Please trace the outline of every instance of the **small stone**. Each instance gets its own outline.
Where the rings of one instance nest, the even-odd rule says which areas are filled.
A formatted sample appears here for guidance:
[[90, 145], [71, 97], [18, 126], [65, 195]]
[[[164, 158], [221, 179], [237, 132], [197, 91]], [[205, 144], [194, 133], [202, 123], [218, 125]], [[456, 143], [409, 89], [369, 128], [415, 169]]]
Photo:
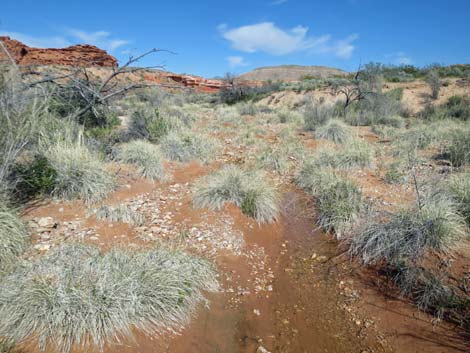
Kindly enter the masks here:
[[259, 346], [256, 352], [257, 353], [272, 353], [265, 348], [266, 347], [260, 346]]
[[52, 228], [55, 224], [55, 223], [52, 217], [43, 217], [38, 219], [37, 224], [40, 226], [38, 227], [47, 228]]
[[260, 316], [261, 314], [260, 310], [256, 309], [254, 309], [253, 312], [255, 315]]
[[39, 251], [48, 251], [51, 247], [51, 245], [49, 244], [37, 244], [34, 246], [34, 250], [35, 249]]

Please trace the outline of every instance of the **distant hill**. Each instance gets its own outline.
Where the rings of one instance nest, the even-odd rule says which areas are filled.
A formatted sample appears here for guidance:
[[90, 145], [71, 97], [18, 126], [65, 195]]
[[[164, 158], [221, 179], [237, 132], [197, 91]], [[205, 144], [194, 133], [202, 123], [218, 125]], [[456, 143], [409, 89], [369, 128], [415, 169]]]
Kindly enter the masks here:
[[284, 81], [297, 81], [306, 76], [309, 76], [317, 78], [326, 78], [336, 76], [346, 76], [348, 73], [342, 70], [334, 68], [322, 66], [311, 66], [289, 65], [281, 65], [279, 66], [273, 66], [257, 68], [249, 72], [243, 74], [238, 77], [240, 80], [259, 81], [277, 80]]

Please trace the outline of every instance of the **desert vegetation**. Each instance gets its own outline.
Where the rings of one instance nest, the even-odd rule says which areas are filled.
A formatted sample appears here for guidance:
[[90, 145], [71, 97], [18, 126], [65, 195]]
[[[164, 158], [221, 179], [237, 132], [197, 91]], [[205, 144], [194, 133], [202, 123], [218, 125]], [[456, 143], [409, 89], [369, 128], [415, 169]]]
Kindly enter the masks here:
[[[185, 89], [119, 81], [121, 73], [134, 73], [133, 60], [104, 79], [81, 69], [58, 78], [49, 73], [39, 82], [12, 63], [0, 65], [0, 351], [13, 350], [15, 344], [33, 344], [42, 349], [66, 353], [78, 349], [103, 349], [106, 345], [122, 342], [138, 331], [150, 336], [180, 332], [191, 320], [199, 304], [205, 303], [206, 292], [218, 291], [217, 274], [220, 249], [234, 254], [262, 253], [252, 247], [248, 253], [241, 230], [281, 229], [292, 220], [285, 220], [285, 194], [301, 194], [314, 209], [314, 215], [308, 214], [308, 224], [326, 234], [358, 272], [365, 266], [386, 282], [388, 291], [415, 304], [420, 309], [469, 331], [470, 315], [468, 277], [453, 262], [468, 264], [470, 213], [470, 96], [450, 93], [443, 80], [468, 79], [469, 66], [447, 67], [386, 66], [374, 63], [364, 65], [356, 73], [326, 78], [303, 77], [300, 81], [245, 85], [229, 75], [217, 93], [200, 93]], [[417, 110], [409, 108], [411, 90], [401, 83], [418, 82], [426, 93]], [[307, 266], [318, 266], [313, 254]], [[57, 219], [49, 220], [43, 215], [49, 212]], [[265, 283], [256, 286], [274, 289]]]

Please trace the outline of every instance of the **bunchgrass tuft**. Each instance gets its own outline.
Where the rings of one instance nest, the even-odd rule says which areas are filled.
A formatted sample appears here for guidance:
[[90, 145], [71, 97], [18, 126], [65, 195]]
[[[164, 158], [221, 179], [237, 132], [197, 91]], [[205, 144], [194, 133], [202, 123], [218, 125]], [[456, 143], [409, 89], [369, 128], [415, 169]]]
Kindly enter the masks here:
[[163, 158], [161, 157], [161, 153], [158, 147], [144, 140], [135, 140], [120, 146], [117, 150], [117, 159], [123, 163], [132, 164], [137, 166], [141, 175], [146, 178], [154, 180], [162, 180], [166, 179], [163, 163]]
[[419, 259], [427, 249], [447, 253], [455, 242], [462, 238], [466, 233], [466, 227], [463, 217], [457, 212], [455, 204], [447, 198], [440, 198], [427, 200], [421, 209], [407, 209], [391, 215], [386, 221], [374, 220], [368, 221], [362, 228], [356, 236], [352, 238], [350, 253], [358, 258], [365, 264], [376, 264], [382, 261], [389, 263], [399, 263], [403, 261]]
[[52, 168], [56, 172], [54, 186], [52, 193], [57, 197], [67, 199], [81, 199], [87, 202], [92, 202], [97, 201], [107, 196], [107, 194], [115, 188], [115, 181], [112, 175], [106, 169], [103, 161], [89, 151], [84, 145], [77, 143], [61, 143], [59, 142], [49, 147], [46, 156]]
[[163, 138], [160, 147], [167, 159], [183, 162], [187, 162], [193, 160], [198, 160], [204, 163], [208, 162], [212, 159], [217, 148], [217, 144], [213, 138], [205, 135], [199, 135], [189, 131], [183, 131], [179, 132], [172, 132]]
[[144, 222], [144, 218], [142, 214], [138, 212], [133, 210], [128, 206], [124, 205], [120, 205], [117, 207], [113, 207], [106, 205], [102, 205], [97, 209], [92, 212], [98, 220], [106, 220], [112, 222], [120, 222], [127, 223], [131, 225], [141, 226]]
[[29, 238], [25, 226], [16, 213], [16, 212], [11, 209], [0, 199], [0, 275], [7, 270], [18, 261], [18, 257], [24, 252], [29, 242]]
[[180, 251], [160, 248], [138, 253], [116, 248], [102, 255], [97, 247], [78, 244], [68, 244], [57, 248], [41, 258], [30, 263], [25, 263], [0, 283], [0, 336], [18, 343], [37, 343], [41, 350], [68, 352], [73, 348], [82, 351], [95, 347], [102, 351], [105, 344], [119, 343], [122, 338], [130, 336], [135, 329], [152, 336], [181, 329], [187, 324], [197, 304], [204, 300], [202, 290], [215, 291], [218, 287], [212, 266], [204, 260]]
[[226, 202], [232, 202], [236, 205], [241, 208], [244, 213], [254, 218], [260, 223], [265, 223], [274, 221], [278, 214], [279, 210], [277, 193], [273, 187], [268, 183], [263, 174], [258, 171], [247, 172], [235, 166], [230, 165], [200, 180], [196, 185], [193, 196], [193, 202], [195, 206], [199, 208], [206, 207], [211, 209], [220, 210]]
[[459, 212], [464, 216], [468, 224], [470, 224], [470, 170], [455, 175], [451, 178], [447, 187], [447, 191], [452, 199], [453, 199]]
[[331, 119], [324, 125], [318, 128], [315, 132], [315, 138], [325, 139], [341, 144], [346, 142], [350, 140], [352, 136], [351, 128], [342, 121], [337, 119]]
[[369, 144], [365, 142], [357, 140], [342, 145], [340, 149], [325, 148], [319, 151], [314, 158], [314, 161], [318, 168], [350, 169], [351, 168], [366, 168], [371, 166], [373, 151]]
[[446, 151], [449, 157], [449, 159], [452, 165], [458, 167], [470, 164], [470, 127], [469, 128], [456, 130], [450, 136]]
[[342, 177], [333, 172], [319, 169], [317, 165], [313, 162], [306, 162], [301, 168], [296, 178], [297, 184], [313, 196], [316, 202], [317, 218], [318, 225], [323, 229], [327, 231], [334, 231], [339, 239], [345, 233], [350, 230], [357, 221], [364, 206], [361, 190], [350, 180]]

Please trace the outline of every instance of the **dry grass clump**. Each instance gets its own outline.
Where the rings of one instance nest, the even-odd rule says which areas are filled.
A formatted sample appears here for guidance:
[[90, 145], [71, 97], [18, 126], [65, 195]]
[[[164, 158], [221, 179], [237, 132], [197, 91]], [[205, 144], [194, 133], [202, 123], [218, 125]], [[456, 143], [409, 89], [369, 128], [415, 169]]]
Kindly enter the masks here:
[[127, 223], [132, 225], [141, 226], [144, 222], [144, 218], [142, 214], [136, 211], [132, 210], [129, 206], [125, 205], [120, 205], [117, 207], [113, 207], [106, 205], [102, 205], [97, 209], [92, 212], [98, 220], [107, 220], [111, 222], [120, 222]]
[[283, 142], [279, 145], [273, 146], [274, 147], [269, 146], [263, 149], [257, 157], [257, 165], [263, 168], [274, 171], [281, 175], [288, 173], [291, 169], [293, 162], [302, 159], [305, 153], [304, 147], [301, 143], [288, 140]]
[[336, 119], [331, 119], [324, 125], [318, 128], [315, 132], [315, 137], [318, 138], [325, 139], [341, 144], [351, 140], [352, 136], [352, 132], [350, 127], [346, 125], [343, 121]]
[[174, 132], [170, 133], [162, 139], [160, 146], [161, 149], [166, 158], [182, 162], [187, 162], [193, 160], [198, 160], [204, 163], [210, 162], [214, 156], [217, 146], [216, 140], [206, 135], [197, 134], [190, 131], [182, 131], [180, 132]]
[[133, 252], [122, 249], [114, 249], [102, 255], [97, 247], [79, 244], [68, 244], [57, 248], [41, 258], [30, 263], [25, 263], [0, 283], [0, 336], [18, 343], [37, 343], [40, 349], [54, 350], [65, 353], [75, 346], [79, 352], [95, 347], [102, 351], [105, 344], [118, 343], [124, 337], [131, 336], [134, 329], [152, 336], [183, 328], [188, 322], [197, 304], [204, 300], [202, 290], [215, 291], [218, 287], [214, 271], [209, 262], [183, 252], [161, 248], [140, 252]]
[[329, 120], [335, 118], [337, 115], [334, 106], [326, 104], [316, 104], [310, 103], [305, 105], [303, 114], [304, 120], [304, 129], [310, 131], [314, 131], [321, 126], [326, 124]]
[[463, 172], [455, 175], [450, 179], [449, 183], [446, 188], [449, 195], [454, 201], [458, 210], [465, 218], [468, 224], [470, 224], [470, 169]]
[[132, 164], [137, 166], [141, 175], [152, 180], [165, 180], [166, 178], [163, 162], [163, 158], [161, 157], [161, 153], [158, 147], [144, 140], [135, 140], [122, 145], [117, 150], [117, 159], [123, 163]]
[[467, 230], [464, 219], [458, 212], [454, 203], [447, 198], [440, 198], [427, 200], [421, 209], [407, 209], [391, 215], [384, 221], [370, 219], [366, 222], [356, 236], [352, 238], [350, 249], [351, 255], [357, 257], [365, 264], [376, 264], [383, 261], [396, 264], [403, 261], [419, 259], [427, 249], [447, 253], [456, 242], [464, 237]]
[[106, 170], [104, 162], [96, 155], [91, 153], [85, 146], [79, 143], [71, 143], [59, 142], [50, 146], [46, 152], [46, 156], [51, 166], [56, 171], [54, 186], [52, 193], [59, 198], [70, 199], [81, 199], [87, 202], [92, 202], [97, 201], [103, 198], [116, 187], [115, 180], [111, 174]]
[[350, 169], [351, 168], [366, 168], [371, 166], [372, 162], [373, 150], [367, 142], [356, 140], [342, 145], [340, 149], [336, 149], [326, 148], [319, 151], [314, 158], [314, 161], [318, 168]]
[[470, 164], [470, 128], [455, 130], [450, 136], [448, 144], [445, 150], [448, 155], [450, 161], [452, 165], [458, 167]]
[[233, 165], [229, 165], [214, 173], [200, 180], [195, 187], [193, 197], [193, 202], [195, 206], [199, 208], [206, 207], [217, 210], [220, 210], [226, 202], [232, 202], [236, 205], [241, 208], [244, 213], [254, 218], [260, 223], [271, 222], [275, 220], [279, 212], [278, 200], [278, 196], [275, 190], [259, 171], [247, 172]]
[[18, 257], [24, 252], [29, 242], [29, 238], [25, 226], [16, 213], [5, 204], [5, 202], [0, 199], [0, 274], [8, 269], [16, 262]]
[[339, 238], [355, 224], [364, 206], [361, 190], [351, 181], [338, 175], [337, 173], [319, 169], [315, 162], [312, 161], [304, 163], [296, 177], [296, 183], [314, 197], [316, 202], [317, 218], [317, 222], [325, 231], [334, 231]]

